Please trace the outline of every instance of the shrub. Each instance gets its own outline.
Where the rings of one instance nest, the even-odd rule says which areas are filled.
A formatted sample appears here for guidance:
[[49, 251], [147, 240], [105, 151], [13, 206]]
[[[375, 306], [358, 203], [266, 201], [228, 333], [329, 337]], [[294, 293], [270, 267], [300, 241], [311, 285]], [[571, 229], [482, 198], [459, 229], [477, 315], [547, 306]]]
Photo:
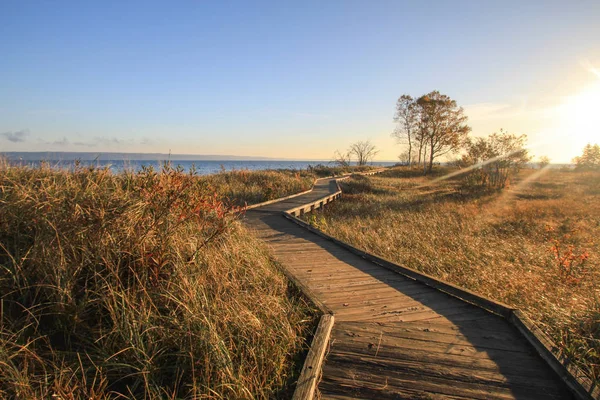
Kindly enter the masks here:
[[462, 164], [469, 167], [469, 172], [465, 174], [465, 184], [469, 186], [476, 186], [496, 188], [504, 188], [512, 177], [518, 173], [527, 163], [530, 159], [528, 152], [524, 147], [526, 142], [526, 135], [519, 136], [502, 131], [495, 133], [486, 138], [477, 138], [472, 140], [468, 140], [466, 145], [467, 153], [463, 157]]
[[374, 189], [371, 179], [369, 177], [362, 175], [352, 175], [350, 178], [339, 182], [344, 193], [349, 194], [353, 194], [372, 193]]

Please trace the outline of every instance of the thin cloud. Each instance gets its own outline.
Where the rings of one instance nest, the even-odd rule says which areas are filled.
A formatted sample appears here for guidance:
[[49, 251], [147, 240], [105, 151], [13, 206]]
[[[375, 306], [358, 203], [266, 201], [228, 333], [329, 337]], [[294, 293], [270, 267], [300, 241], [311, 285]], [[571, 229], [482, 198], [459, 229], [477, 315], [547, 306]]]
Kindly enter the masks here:
[[110, 138], [100, 137], [96, 137], [89, 141], [84, 141], [80, 140], [72, 141], [68, 137], [64, 136], [62, 138], [52, 141], [48, 141], [41, 139], [39, 139], [40, 142], [47, 145], [60, 146], [68, 146], [87, 147], [92, 148], [101, 146], [110, 147], [133, 144], [133, 140], [129, 139], [125, 140], [114, 137]]
[[91, 147], [96, 147], [96, 145], [97, 144], [93, 143], [86, 142], [77, 141], [72, 143], [76, 146]]
[[5, 132], [0, 134], [0, 136], [4, 137], [5, 138], [9, 141], [15, 143], [25, 142], [26, 138], [29, 134], [29, 130], [19, 130], [21, 131], [11, 132]]
[[53, 145], [63, 146], [71, 144], [70, 143], [70, 141], [65, 137], [62, 138], [62, 139], [52, 142]]
[[117, 146], [124, 145], [133, 144], [133, 140], [125, 140], [114, 137], [110, 138], [102, 137], [93, 138], [97, 145], [112, 146]]
[[548, 110], [552, 110], [553, 106], [552, 99], [547, 98], [537, 99], [536, 103], [532, 104], [525, 99], [521, 99], [520, 104], [498, 103], [477, 103], [464, 106], [465, 113], [471, 121], [504, 120], [514, 118], [518, 118], [526, 116], [529, 118], [548, 118]]
[[469, 118], [471, 120], [483, 120], [495, 118], [501, 118], [512, 115], [516, 115], [519, 111], [517, 108], [509, 104], [497, 103], [479, 103], [475, 104], [467, 105], [463, 108], [465, 109], [465, 113]]

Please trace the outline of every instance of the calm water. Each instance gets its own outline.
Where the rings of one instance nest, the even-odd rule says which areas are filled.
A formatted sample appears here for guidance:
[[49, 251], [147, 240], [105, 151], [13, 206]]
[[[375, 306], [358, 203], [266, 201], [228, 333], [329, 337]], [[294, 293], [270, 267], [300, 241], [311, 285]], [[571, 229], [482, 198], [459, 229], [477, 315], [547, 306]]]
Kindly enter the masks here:
[[[215, 173], [222, 171], [241, 170], [291, 169], [299, 170], [302, 169], [307, 169], [309, 165], [314, 166], [319, 164], [326, 165], [330, 165], [331, 161], [300, 161], [278, 160], [253, 160], [249, 161], [237, 160], [231, 160], [187, 161], [172, 161], [173, 166], [181, 166], [185, 171], [189, 171], [194, 166], [198, 174], [203, 175]], [[119, 172], [126, 169], [138, 171], [144, 166], [152, 166], [158, 170], [163, 165], [163, 161], [117, 160], [103, 160], [101, 161], [81, 161], [80, 164], [86, 166], [92, 165], [100, 167], [108, 167], [114, 172]], [[47, 161], [51, 167], [68, 169], [73, 167], [74, 161]], [[13, 161], [13, 163], [26, 165], [35, 167], [39, 165], [41, 161]], [[392, 162], [374, 162], [370, 165], [379, 166], [389, 166], [395, 164]]]

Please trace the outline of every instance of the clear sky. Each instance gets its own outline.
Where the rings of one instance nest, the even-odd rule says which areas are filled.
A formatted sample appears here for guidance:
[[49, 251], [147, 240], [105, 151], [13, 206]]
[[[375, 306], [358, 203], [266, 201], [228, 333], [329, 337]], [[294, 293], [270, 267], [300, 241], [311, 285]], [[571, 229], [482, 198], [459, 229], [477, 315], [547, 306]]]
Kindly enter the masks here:
[[528, 134], [533, 155], [547, 155], [555, 162], [569, 161], [589, 141], [600, 141], [600, 1], [453, 1], [435, 2], [369, 1], [279, 1], [275, 2], [191, 1], [166, 2], [142, 1], [0, 1], [0, 151], [79, 151], [166, 152], [190, 154], [222, 154], [313, 159], [327, 159], [356, 140], [371, 139], [380, 149], [379, 160], [394, 160], [402, 150], [390, 136], [396, 99], [404, 92], [416, 96], [438, 89], [464, 106], [475, 135], [483, 136], [503, 128], [511, 132]]

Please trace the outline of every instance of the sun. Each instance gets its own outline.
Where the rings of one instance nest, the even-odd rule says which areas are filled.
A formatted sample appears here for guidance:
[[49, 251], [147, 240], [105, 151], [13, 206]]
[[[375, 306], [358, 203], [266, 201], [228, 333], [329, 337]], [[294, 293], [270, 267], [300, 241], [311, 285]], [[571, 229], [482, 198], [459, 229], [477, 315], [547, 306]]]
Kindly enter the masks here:
[[600, 143], [600, 78], [588, 85], [577, 94], [567, 97], [563, 103], [558, 109], [561, 125], [562, 132], [564, 136], [580, 144], [595, 143]]

